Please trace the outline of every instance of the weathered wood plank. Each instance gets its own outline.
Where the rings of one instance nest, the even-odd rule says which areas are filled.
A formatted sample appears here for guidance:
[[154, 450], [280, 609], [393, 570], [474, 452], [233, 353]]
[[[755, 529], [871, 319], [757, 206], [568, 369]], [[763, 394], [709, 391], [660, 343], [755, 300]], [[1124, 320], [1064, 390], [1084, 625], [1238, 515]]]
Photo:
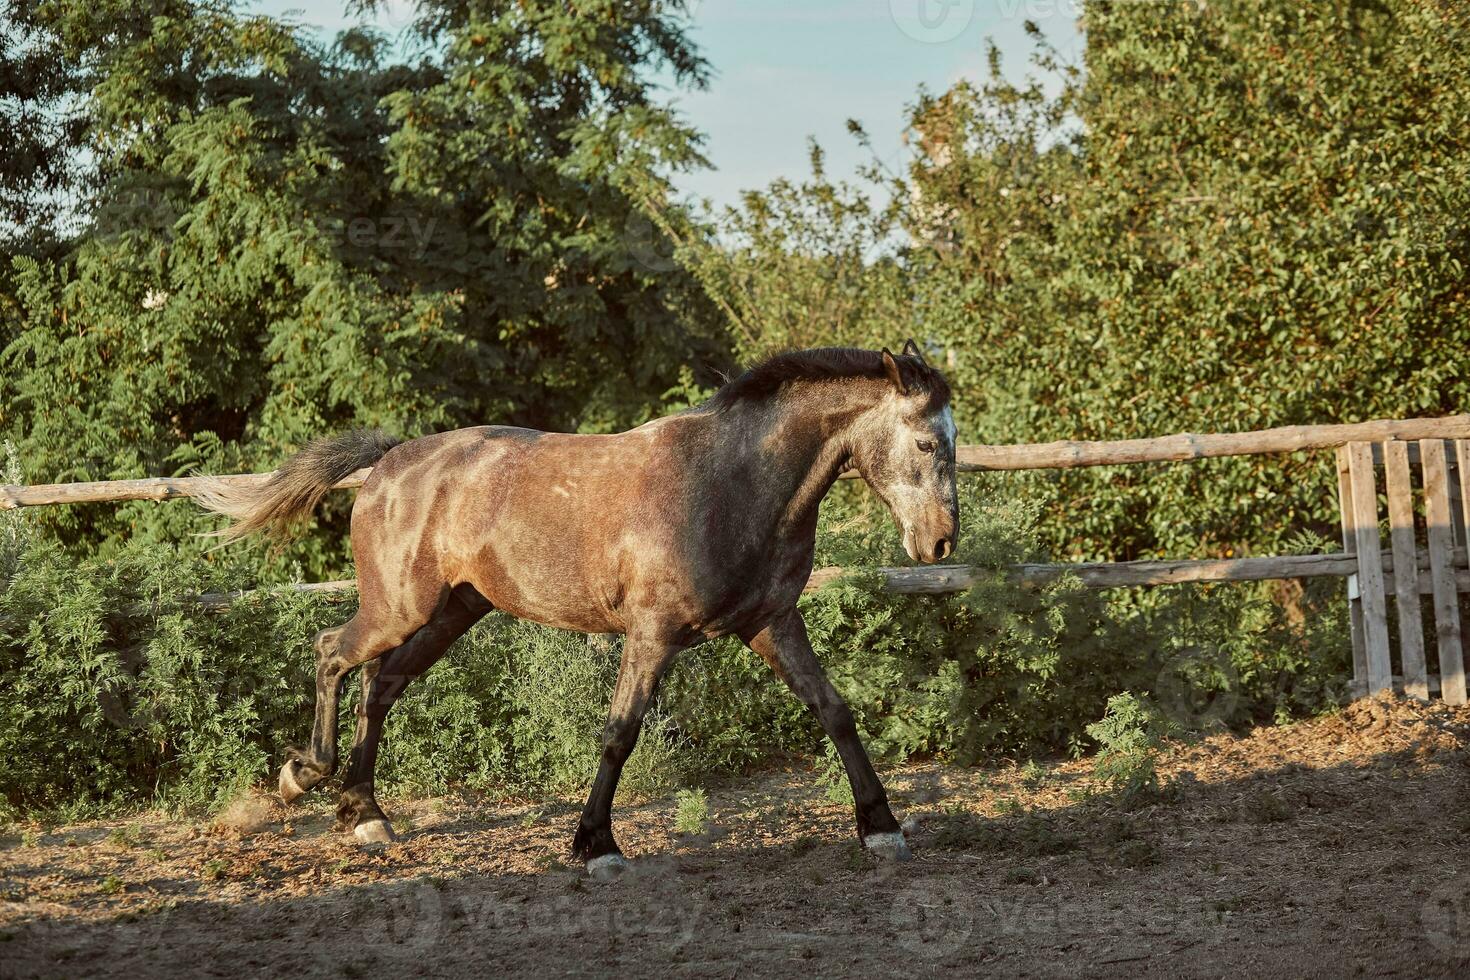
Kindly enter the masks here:
[[1462, 527], [1466, 535], [1459, 540], [1460, 545], [1470, 545], [1470, 440], [1460, 439], [1455, 441], [1455, 446], [1462, 513]]
[[[1344, 553], [1356, 556], [1356, 522], [1353, 505], [1352, 480], [1347, 447], [1338, 447], [1335, 455], [1338, 480], [1338, 495]], [[1366, 691], [1368, 682], [1367, 657], [1359, 584], [1355, 573], [1348, 578], [1347, 587], [1354, 681], [1361, 684]]]
[[[141, 500], [166, 500], [193, 497], [198, 493], [204, 481], [195, 477], [164, 478], [23, 486], [10, 485], [0, 486], [0, 510], [34, 506]], [[230, 483], [258, 483], [269, 479], [271, 473], [225, 475], [215, 478]], [[371, 470], [366, 468], [354, 472], [334, 486], [339, 489], [360, 487]]]
[[1403, 673], [1403, 689], [1407, 695], [1424, 700], [1429, 698], [1418, 575], [1409, 445], [1398, 440], [1383, 443], [1394, 575], [1394, 589]]
[[[1017, 446], [968, 445], [957, 448], [957, 464], [960, 471], [1043, 469], [1187, 460], [1278, 453], [1339, 446], [1356, 440], [1444, 438], [1470, 438], [1470, 414], [1431, 419], [1387, 420], [1341, 425], [1293, 426], [1242, 433], [1208, 434], [1180, 434], [1156, 438], [1092, 442], [1069, 441]], [[162, 478], [23, 486], [0, 485], [0, 509], [45, 505], [138, 500], [164, 500], [195, 496], [201, 481], [192, 477]], [[369, 470], [359, 470], [335, 485], [338, 489], [360, 487]], [[223, 476], [225, 480], [257, 481], [269, 478], [270, 473]], [[841, 477], [854, 479], [858, 474], [848, 470]]]
[[1356, 442], [1348, 445], [1347, 451], [1352, 481], [1352, 497], [1360, 598], [1362, 607], [1369, 690], [1374, 693], [1391, 689], [1391, 667], [1387, 620], [1387, 605], [1378, 522], [1377, 494], [1371, 447], [1370, 443]]
[[1448, 488], [1445, 444], [1439, 438], [1421, 441], [1428, 541], [1437, 645], [1444, 700], [1450, 705], [1466, 704], [1465, 664], [1461, 638], [1454, 564], [1454, 545]]
[[1292, 426], [1242, 433], [1210, 434], [1186, 433], [1157, 438], [1099, 442], [1062, 441], [1044, 444], [1005, 446], [972, 445], [960, 447], [956, 455], [961, 469], [996, 470], [1041, 469], [1203, 459], [1230, 456], [1281, 453], [1340, 446], [1350, 442], [1442, 438], [1470, 438], [1470, 414], [1442, 418], [1407, 420], [1382, 420], [1355, 424]]
[[[1357, 557], [1342, 553], [1310, 555], [1274, 556], [1222, 560], [1144, 561], [1121, 563], [1070, 563], [1009, 565], [1001, 570], [1009, 580], [1030, 586], [1044, 585], [1066, 575], [1075, 575], [1085, 587], [1102, 589], [1206, 582], [1257, 581], [1287, 578], [1346, 577], [1357, 572]], [[968, 590], [978, 577], [995, 571], [966, 566], [926, 566], [922, 567], [885, 567], [874, 570], [882, 577], [884, 590], [902, 594], [944, 594]], [[274, 591], [337, 593], [356, 588], [354, 579], [317, 583], [305, 583], [223, 593], [200, 594], [196, 600], [213, 608], [223, 608], [240, 599]], [[852, 570], [840, 567], [830, 567], [814, 570], [805, 589], [812, 592], [837, 582]], [[1392, 557], [1384, 556], [1384, 580], [1392, 582]], [[1470, 592], [1470, 571], [1463, 571], [1458, 579], [1465, 590]], [[1427, 556], [1421, 556], [1419, 564], [1427, 567]], [[1429, 584], [1421, 579], [1423, 589]]]
[[349, 579], [315, 583], [296, 583], [284, 585], [268, 586], [252, 590], [240, 590], [218, 593], [206, 593], [196, 596], [196, 600], [208, 610], [213, 611], [223, 610], [237, 602], [254, 596], [285, 592], [321, 593], [326, 594], [343, 593], [356, 589], [356, 579]]
[[[1470, 573], [1466, 571], [1470, 568], [1470, 440], [1459, 439], [1454, 442], [1458, 474], [1458, 486], [1462, 511], [1459, 542], [1466, 547], [1466, 557], [1457, 556], [1455, 562], [1457, 579]], [[1462, 628], [1461, 635], [1462, 652], [1467, 674], [1470, 674], [1470, 629]], [[1457, 583], [1457, 591], [1462, 592], [1470, 591], [1463, 585]], [[1469, 679], [1466, 686], [1470, 686]]]
[[1460, 440], [1446, 440], [1445, 447], [1447, 470], [1447, 482], [1450, 500], [1450, 509], [1453, 540], [1463, 543], [1466, 537], [1466, 526], [1463, 519], [1463, 510], [1465, 503], [1461, 491], [1461, 480], [1459, 473], [1457, 446]]
[[[1344, 577], [1357, 569], [1357, 560], [1353, 555], [1337, 554], [1289, 556], [1267, 556], [1231, 559], [1155, 560], [1118, 563], [1068, 563], [1012, 565], [1007, 569], [1009, 576], [1025, 584], [1043, 584], [1067, 574], [1076, 576], [1083, 586], [1094, 588], [1111, 588], [1179, 584], [1195, 582], [1260, 581], [1288, 578], [1327, 577]], [[904, 571], [923, 572], [927, 569], [917, 568]]]
[[[1358, 567], [1355, 556], [1340, 554], [1170, 561], [1142, 561], [1119, 563], [1070, 563], [1010, 565], [1003, 570], [1008, 579], [1027, 585], [1042, 585], [1067, 575], [1075, 576], [1086, 588], [1113, 588], [1166, 585], [1196, 582], [1253, 581], [1304, 577], [1345, 577]], [[879, 568], [885, 590], [902, 594], [939, 594], [967, 590], [986, 571], [968, 566], [931, 566], [903, 568]], [[805, 590], [813, 592], [846, 576], [848, 569], [833, 567], [813, 571]]]

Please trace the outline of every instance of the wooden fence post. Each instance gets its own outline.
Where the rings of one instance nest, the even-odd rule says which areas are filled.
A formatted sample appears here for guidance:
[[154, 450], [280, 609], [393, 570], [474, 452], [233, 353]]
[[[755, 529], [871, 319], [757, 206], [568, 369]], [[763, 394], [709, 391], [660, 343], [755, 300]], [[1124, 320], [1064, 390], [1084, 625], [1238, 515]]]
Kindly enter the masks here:
[[1455, 441], [1456, 453], [1462, 509], [1462, 526], [1465, 530], [1465, 539], [1462, 543], [1470, 547], [1470, 440], [1461, 439]]
[[[1352, 645], [1353, 673], [1353, 685], [1355, 697], [1368, 691], [1368, 673], [1361, 600], [1358, 577], [1355, 573], [1348, 576], [1346, 583]], [[1346, 445], [1337, 447], [1336, 456], [1343, 549], [1347, 555], [1356, 555], [1356, 523], [1353, 504], [1352, 481]]]
[[1396, 608], [1403, 668], [1404, 693], [1425, 701], [1430, 696], [1423, 639], [1415, 535], [1415, 521], [1408, 445], [1400, 441], [1387, 441], [1383, 445], [1390, 522]]
[[1363, 620], [1369, 695], [1392, 689], [1392, 675], [1387, 624], [1387, 604], [1378, 521], [1377, 492], [1371, 443], [1356, 442], [1348, 445], [1348, 452], [1358, 563], [1358, 578]]
[[1461, 640], [1454, 562], [1453, 516], [1451, 511], [1445, 445], [1445, 440], [1433, 439], [1419, 442], [1424, 481], [1428, 542], [1442, 698], [1450, 705], [1465, 705], [1467, 698], [1464, 653]]
[[[1465, 551], [1465, 562], [1456, 572], [1457, 592], [1470, 592], [1465, 583], [1460, 581], [1463, 572], [1470, 572], [1470, 440], [1457, 438], [1454, 442], [1458, 473], [1458, 485], [1462, 510], [1461, 534], [1459, 542]], [[1461, 638], [1466, 675], [1470, 675], [1470, 629], [1462, 629]]]

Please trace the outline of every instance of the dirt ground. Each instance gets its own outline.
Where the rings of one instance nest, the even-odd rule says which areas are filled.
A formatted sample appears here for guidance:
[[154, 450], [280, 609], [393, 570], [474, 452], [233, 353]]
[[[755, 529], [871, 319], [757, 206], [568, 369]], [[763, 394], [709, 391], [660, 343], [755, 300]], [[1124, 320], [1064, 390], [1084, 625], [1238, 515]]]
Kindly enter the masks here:
[[991, 770], [917, 764], [885, 773], [898, 813], [911, 817], [915, 861], [881, 864], [855, 846], [847, 806], [830, 801], [815, 773], [773, 773], [710, 789], [707, 832], [677, 834], [673, 799], [619, 807], [617, 828], [634, 870], [612, 884], [597, 884], [563, 862], [578, 808], [574, 800], [531, 805], [449, 799], [395, 802], [403, 841], [366, 849], [331, 831], [326, 798], [305, 809], [247, 800], [217, 822], [192, 824], [162, 817], [54, 828], [11, 828], [0, 848], [0, 973], [7, 977], [308, 975], [312, 976], [619, 975], [765, 976], [934, 975], [1141, 977], [1470, 976], [1470, 709], [1377, 700], [1357, 703], [1336, 717], [1172, 747], [1159, 768], [1169, 788], [1162, 799], [1130, 812], [1093, 793], [1089, 760]]

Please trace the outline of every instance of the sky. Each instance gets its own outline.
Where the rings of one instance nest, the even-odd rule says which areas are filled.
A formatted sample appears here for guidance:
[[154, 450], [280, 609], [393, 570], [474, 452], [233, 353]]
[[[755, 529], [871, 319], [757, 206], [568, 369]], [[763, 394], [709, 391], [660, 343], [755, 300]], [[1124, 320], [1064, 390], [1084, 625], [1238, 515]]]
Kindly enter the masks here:
[[[706, 135], [705, 153], [714, 169], [682, 176], [677, 185], [687, 196], [710, 199], [716, 206], [736, 203], [742, 190], [762, 187], [778, 177], [799, 178], [808, 173], [808, 138], [816, 138], [826, 153], [829, 174], [842, 177], [871, 158], [845, 130], [849, 117], [863, 122], [879, 157], [893, 170], [903, 166], [905, 106], [913, 103], [922, 85], [937, 94], [963, 78], [981, 79], [985, 72], [985, 40], [991, 37], [1002, 51], [1007, 76], [1023, 78], [1033, 46], [1022, 27], [1028, 18], [1038, 24], [1062, 56], [1079, 63], [1082, 45], [1076, 26], [1078, 0], [692, 0], [689, 33], [714, 71], [709, 89], [700, 93], [669, 89], [668, 96], [686, 121]], [[254, 9], [271, 14], [293, 12], [296, 20], [330, 34], [348, 24], [342, 0], [259, 0]], [[393, 33], [412, 20], [411, 0], [391, 0], [375, 17], [379, 26]]]

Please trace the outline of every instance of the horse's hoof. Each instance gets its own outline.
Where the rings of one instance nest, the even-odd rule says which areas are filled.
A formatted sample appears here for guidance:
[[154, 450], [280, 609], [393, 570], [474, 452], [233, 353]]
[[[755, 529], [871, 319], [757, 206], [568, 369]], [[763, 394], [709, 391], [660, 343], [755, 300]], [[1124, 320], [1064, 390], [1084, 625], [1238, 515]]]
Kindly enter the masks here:
[[384, 844], [393, 842], [398, 838], [387, 819], [374, 819], [358, 823], [353, 829], [354, 837], [360, 842], [366, 844]]
[[302, 787], [296, 775], [296, 770], [299, 764], [295, 759], [284, 764], [279, 774], [278, 787], [281, 799], [287, 804], [291, 804], [303, 795], [311, 787]]
[[912, 860], [912, 854], [908, 846], [903, 833], [899, 832], [876, 833], [868, 834], [863, 843], [867, 850], [882, 859], [902, 862]]
[[587, 873], [591, 879], [601, 882], [610, 882], [616, 880], [629, 870], [630, 864], [622, 855], [614, 852], [590, 859], [586, 863]]

